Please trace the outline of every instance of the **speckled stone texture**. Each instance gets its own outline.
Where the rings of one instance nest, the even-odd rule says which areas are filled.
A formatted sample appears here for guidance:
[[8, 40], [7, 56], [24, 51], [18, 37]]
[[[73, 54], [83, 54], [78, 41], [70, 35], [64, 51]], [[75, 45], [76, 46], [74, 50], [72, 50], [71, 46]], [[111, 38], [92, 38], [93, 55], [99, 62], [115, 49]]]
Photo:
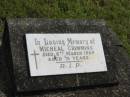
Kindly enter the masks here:
[[[58, 20], [38, 19], [9, 19], [6, 24], [6, 27], [3, 40], [3, 44], [5, 60], [8, 69], [10, 78], [9, 83], [11, 83], [12, 87], [13, 88], [8, 90], [15, 90], [18, 97], [99, 97], [128, 97], [128, 72], [127, 68], [130, 63], [127, 54], [124, 52], [123, 47], [121, 43], [117, 38], [115, 34], [111, 30], [107, 28], [104, 21], [98, 21], [92, 20], [94, 21], [84, 20]], [[29, 71], [27, 57], [26, 44], [25, 37], [25, 33], [80, 33], [98, 33], [96, 32], [101, 33], [105, 54], [106, 59], [108, 67], [108, 72], [104, 73], [100, 73], [80, 74], [66, 75], [42, 77], [35, 77], [31, 78], [29, 74]], [[12, 94], [12, 91], [11, 92], [10, 94]]]

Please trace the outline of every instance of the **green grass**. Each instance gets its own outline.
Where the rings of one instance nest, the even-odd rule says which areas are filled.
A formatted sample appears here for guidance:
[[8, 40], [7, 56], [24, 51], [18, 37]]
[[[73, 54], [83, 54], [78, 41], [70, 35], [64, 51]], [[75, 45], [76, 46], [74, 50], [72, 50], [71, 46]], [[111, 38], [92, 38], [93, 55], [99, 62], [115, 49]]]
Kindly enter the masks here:
[[[130, 55], [130, 42], [128, 35], [130, 35], [130, 0], [1, 0], [0, 3], [0, 17], [3, 18], [7, 17], [5, 18], [28, 17], [32, 17], [51, 18], [55, 18], [53, 19], [59, 18], [63, 18], [84, 19], [103, 19], [107, 22], [108, 26], [112, 28], [113, 31], [117, 33], [118, 37], [122, 40], [124, 46]], [[4, 31], [3, 30], [3, 24], [4, 23], [0, 22], [0, 32]]]

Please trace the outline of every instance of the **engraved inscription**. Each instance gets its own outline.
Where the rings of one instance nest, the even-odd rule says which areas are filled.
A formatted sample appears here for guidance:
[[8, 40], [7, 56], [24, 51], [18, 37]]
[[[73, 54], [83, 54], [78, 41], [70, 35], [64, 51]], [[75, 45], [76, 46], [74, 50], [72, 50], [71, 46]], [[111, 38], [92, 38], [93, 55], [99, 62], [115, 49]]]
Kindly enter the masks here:
[[96, 72], [100, 72], [107, 71], [107, 68], [104, 53], [102, 44], [101, 37], [99, 33], [95, 33], [91, 34], [90, 33], [88, 34], [26, 34], [26, 40], [27, 44], [28, 56], [30, 71], [31, 76], [40, 76], [53, 75], [68, 74], [79, 73]]

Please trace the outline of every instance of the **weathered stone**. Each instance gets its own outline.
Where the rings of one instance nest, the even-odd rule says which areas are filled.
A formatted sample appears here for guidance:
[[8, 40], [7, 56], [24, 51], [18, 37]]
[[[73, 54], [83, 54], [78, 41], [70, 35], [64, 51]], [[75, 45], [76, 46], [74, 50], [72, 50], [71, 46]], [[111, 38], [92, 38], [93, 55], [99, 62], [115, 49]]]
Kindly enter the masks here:
[[[6, 34], [5, 32], [3, 44], [6, 57], [6, 61], [9, 69], [10, 75], [13, 81], [13, 85], [14, 89], [15, 90], [20, 93], [18, 96], [23, 97], [23, 94], [27, 97], [58, 97], [56, 96], [63, 97], [76, 97], [74, 96], [83, 97], [106, 97], [107, 94], [108, 96], [109, 97], [127, 97], [128, 93], [127, 87], [128, 83], [128, 76], [126, 71], [127, 67], [127, 63], [121, 59], [126, 60], [121, 54], [124, 54], [122, 49], [122, 45], [118, 40], [113, 33], [113, 32], [108, 29], [103, 21], [99, 21], [77, 20], [55, 20], [33, 19], [12, 19], [7, 21], [6, 30]], [[39, 77], [31, 78], [29, 75], [29, 71], [27, 59], [26, 45], [25, 38], [25, 33], [98, 33], [96, 32], [101, 33], [105, 54], [109, 72], [103, 73], [80, 74], [79, 74], [56, 76]], [[117, 82], [116, 76], [119, 80], [119, 85], [117, 85], [118, 81]], [[49, 92], [48, 90], [54, 90], [54, 92]], [[33, 91], [40, 91], [42, 92], [31, 92]], [[76, 88], [77, 86], [81, 88]], [[42, 91], [43, 90], [47, 90], [48, 91]], [[60, 89], [64, 89], [65, 90], [60, 90]], [[42, 94], [42, 93], [46, 93], [47, 94]], [[32, 95], [30, 96], [26, 96], [27, 95]]]

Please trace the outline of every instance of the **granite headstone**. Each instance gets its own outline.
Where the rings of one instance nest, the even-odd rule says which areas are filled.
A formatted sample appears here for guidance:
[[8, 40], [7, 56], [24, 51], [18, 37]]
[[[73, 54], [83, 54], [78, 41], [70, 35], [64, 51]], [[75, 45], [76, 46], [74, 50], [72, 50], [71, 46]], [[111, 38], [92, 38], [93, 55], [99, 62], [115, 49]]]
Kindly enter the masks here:
[[[6, 61], [12, 82], [12, 86], [15, 93], [24, 93], [24, 92], [28, 93], [42, 91], [46, 92], [47, 91], [63, 90], [70, 89], [75, 89], [83, 87], [88, 88], [117, 85], [118, 81], [116, 77], [117, 75], [117, 71], [116, 67], [117, 63], [115, 63], [111, 53], [111, 48], [115, 45], [122, 45], [116, 41], [111, 37], [108, 29], [103, 21], [87, 20], [62, 20], [40, 19], [8, 19], [6, 25], [6, 29], [4, 34], [3, 45], [6, 54], [5, 55]], [[78, 41], [80, 40], [79, 44], [71, 44], [69, 50], [67, 48], [67, 44], [64, 44], [64, 42], [67, 42], [67, 39], [74, 39]], [[56, 44], [60, 47], [51, 48], [49, 47], [45, 48], [45, 43], [40, 42], [50, 41], [50, 45], [46, 43], [46, 45], [52, 46]], [[76, 58], [75, 59], [76, 54], [72, 53], [77, 45], [80, 52], [75, 53], [81, 56]], [[44, 53], [47, 52], [51, 52], [52, 49], [53, 54], [51, 53]], [[67, 51], [72, 49], [72, 51], [67, 53]], [[82, 55], [83, 51], [84, 51], [86, 55]], [[36, 57], [40, 55], [42, 57]], [[41, 50], [41, 52], [36, 52]], [[85, 51], [90, 51], [86, 53]], [[51, 57], [48, 57], [50, 54]], [[59, 46], [63, 45], [63, 47]], [[66, 64], [59, 64], [64, 63]], [[91, 42], [91, 44], [88, 43]], [[60, 53], [55, 52], [61, 52]], [[80, 61], [83, 60], [83, 62]]]

